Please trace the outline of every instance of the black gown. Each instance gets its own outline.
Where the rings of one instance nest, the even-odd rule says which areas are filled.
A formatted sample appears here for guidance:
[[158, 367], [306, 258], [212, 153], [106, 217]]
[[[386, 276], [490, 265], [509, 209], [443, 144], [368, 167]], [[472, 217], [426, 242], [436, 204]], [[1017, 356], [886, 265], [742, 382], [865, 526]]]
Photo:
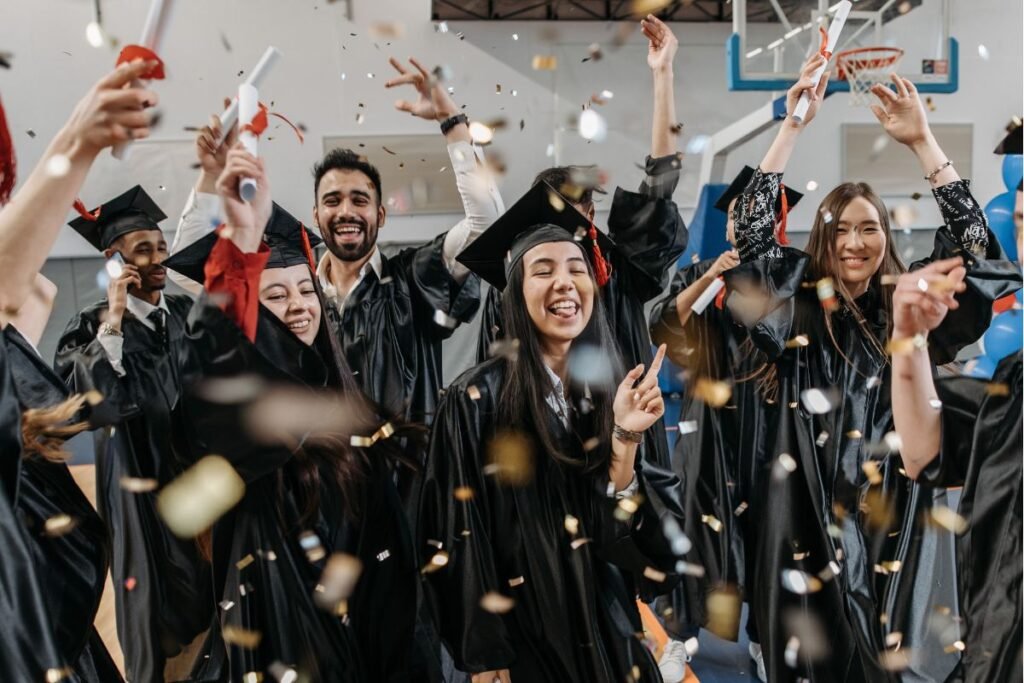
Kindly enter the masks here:
[[[683, 595], [671, 605], [682, 624], [703, 626], [707, 624], [706, 600], [710, 592], [727, 586], [739, 588], [747, 600], [753, 589], [748, 582], [753, 575], [756, 539], [757, 482], [761, 480], [768, 456], [766, 440], [769, 428], [777, 418], [777, 401], [760, 384], [772, 375], [766, 357], [751, 342], [745, 328], [733, 319], [728, 309], [712, 303], [701, 313], [692, 312], [685, 325], [681, 325], [674, 301], [680, 292], [697, 282], [715, 264], [713, 258], [680, 269], [674, 277], [668, 295], [656, 304], [651, 313], [651, 339], [657, 344], [667, 344], [667, 356], [686, 373], [679, 433], [672, 457], [673, 468], [682, 484], [685, 519], [684, 531], [694, 545], [686, 559], [704, 568], [704, 576], [686, 575], [682, 578]], [[709, 406], [693, 389], [701, 379], [731, 384], [731, 398], [721, 407]]]
[[963, 486], [958, 512], [967, 522], [967, 531], [956, 538], [959, 598], [965, 647], [959, 665], [948, 681], [1017, 681], [1023, 678], [1022, 663], [1022, 554], [1024, 547], [1022, 528], [1022, 356], [1020, 351], [1001, 360], [990, 383], [965, 377], [938, 380], [936, 387], [942, 406], [940, 454], [923, 473], [922, 479], [935, 486]]
[[[391, 463], [376, 448], [352, 450], [365, 456], [364, 482], [361, 486], [356, 520], [345, 514], [334, 475], [320, 463], [320, 501], [313, 524], [302, 524], [303, 500], [300, 496], [293, 454], [288, 448], [261, 444], [247, 436], [242, 415], [254, 396], [239, 403], [214, 403], [198, 392], [189, 391], [186, 410], [194, 454], [223, 453], [247, 484], [243, 500], [213, 526], [213, 573], [220, 625], [205, 646], [206, 659], [193, 675], [197, 681], [239, 681], [248, 672], [261, 672], [266, 679], [274, 662], [284, 662], [314, 681], [408, 681], [419, 574], [402, 504], [392, 479]], [[259, 393], [276, 384], [310, 388], [338, 387], [340, 367], [323, 360], [335, 353], [324, 324], [314, 348], [304, 344], [266, 309], [260, 308], [255, 345], [205, 297], [197, 302], [189, 320], [189, 345], [205, 378], [249, 376], [266, 383]], [[337, 551], [358, 557], [364, 565], [344, 619], [317, 606], [313, 599], [328, 556]], [[231, 627], [261, 634], [256, 648], [223, 642], [224, 629]], [[311, 557], [299, 537], [313, 531], [323, 552], [321, 557]]]
[[[46, 588], [45, 598], [47, 610], [63, 659], [70, 663], [76, 673], [68, 679], [94, 683], [121, 681], [122, 677], [93, 625], [103, 591], [109, 562], [110, 544], [102, 521], [73, 478], [66, 464], [33, 457], [23, 461], [17, 507], [32, 539], [38, 578]], [[64, 384], [18, 331], [11, 324], [2, 331], [21, 410], [51, 407], [65, 400], [69, 394]], [[67, 533], [54, 537], [45, 533], [45, 521], [63, 513], [74, 519], [74, 527]]]
[[63, 671], [69, 663], [62, 657], [47, 605], [43, 582], [38, 574], [33, 542], [14, 509], [20, 484], [22, 464], [20, 409], [12, 378], [6, 344], [0, 344], [0, 545], [3, 549], [3, 560], [0, 564], [0, 617], [4, 625], [0, 632], [0, 676], [6, 681], [44, 681], [49, 672]]
[[174, 538], [156, 514], [156, 492], [136, 493], [121, 486], [123, 477], [168, 481], [182, 471], [185, 449], [178, 407], [183, 377], [190, 373], [184, 343], [184, 323], [193, 301], [187, 296], [165, 295], [168, 308], [166, 342], [127, 312], [123, 320], [123, 365], [127, 375], [119, 378], [95, 336], [106, 308], [105, 300], [85, 309], [70, 322], [58, 344], [54, 369], [74, 394], [97, 389], [122, 418], [115, 427], [97, 431], [95, 437], [97, 500], [112, 546], [111, 575], [115, 592], [118, 633], [125, 658], [126, 677], [133, 681], [163, 680], [166, 661], [177, 655], [206, 629], [213, 618], [208, 567], [200, 558], [194, 541]]
[[[661, 681], [654, 658], [636, 636], [641, 629], [635, 603], [636, 585], [657, 582], [644, 580], [645, 569], [664, 572], [655, 592], [667, 592], [675, 582], [675, 558], [661, 528], [664, 518], [680, 519], [678, 479], [637, 454], [637, 475], [643, 500], [629, 525], [615, 520], [616, 500], [606, 497], [607, 475], [584, 475], [538, 452], [533, 459], [534, 477], [522, 486], [507, 486], [486, 475], [488, 443], [501, 426], [495, 423], [496, 402], [502, 387], [506, 360], [496, 357], [464, 373], [446, 391], [434, 426], [421, 499], [419, 542], [430, 554], [440, 549], [449, 554], [447, 566], [427, 574], [432, 604], [442, 635], [459, 669], [470, 673], [510, 668], [512, 681], [559, 682], [624, 681], [636, 670], [641, 681]], [[514, 607], [503, 615], [483, 609], [480, 599], [492, 592], [514, 599]], [[582, 444], [567, 432], [552, 410], [549, 418], [569, 453], [583, 460]], [[567, 527], [569, 514], [579, 523], [574, 534]]]
[[[684, 251], [688, 240], [688, 231], [671, 196], [679, 180], [678, 156], [671, 156], [645, 160], [647, 177], [637, 193], [616, 187], [608, 223], [608, 234], [617, 246], [617, 250], [605, 255], [611, 266], [611, 279], [601, 290], [604, 307], [615, 336], [624, 365], [629, 369], [643, 362], [647, 367], [654, 359], [644, 306], [663, 292], [668, 271]], [[477, 361], [482, 362], [489, 358], [489, 349], [494, 341], [503, 338], [501, 311], [501, 292], [491, 287], [486, 296], [477, 351]], [[664, 422], [658, 421], [647, 432], [650, 458], [663, 469], [671, 467]]]
[[[747, 326], [755, 343], [775, 363], [778, 374], [778, 419], [768, 438], [772, 463], [760, 509], [753, 607], [758, 623], [769, 681], [784, 681], [803, 676], [813, 681], [894, 681], [898, 674], [884, 669], [879, 660], [888, 634], [904, 633], [903, 648], [924, 645], [907, 641], [924, 629], [912, 620], [922, 612], [914, 588], [922, 551], [924, 514], [933, 503], [930, 488], [911, 482], [900, 470], [900, 458], [879, 450], [885, 435], [893, 429], [890, 399], [891, 364], [870, 342], [868, 334], [884, 349], [889, 321], [878, 283], [855, 301], [865, 319], [862, 328], [845, 302], [828, 319], [812, 282], [802, 286], [806, 254], [775, 243], [773, 207], [782, 175], [757, 172], [737, 204], [736, 232], [742, 265], [725, 273], [730, 292], [754, 286], [774, 299], [766, 315]], [[933, 363], [950, 363], [959, 349], [980, 337], [989, 323], [992, 301], [1019, 288], [1020, 271], [1003, 256], [964, 180], [934, 190], [947, 225], [937, 230], [932, 260], [959, 255], [965, 258], [967, 290], [957, 297], [961, 304], [927, 340]], [[785, 650], [799, 620], [808, 618], [830, 647], [827, 656], [813, 659], [798, 651], [795, 669], [786, 665]], [[812, 388], [834, 393], [826, 412], [811, 411], [801, 394]], [[809, 344], [786, 344], [802, 333]], [[795, 590], [784, 588], [784, 576]]]

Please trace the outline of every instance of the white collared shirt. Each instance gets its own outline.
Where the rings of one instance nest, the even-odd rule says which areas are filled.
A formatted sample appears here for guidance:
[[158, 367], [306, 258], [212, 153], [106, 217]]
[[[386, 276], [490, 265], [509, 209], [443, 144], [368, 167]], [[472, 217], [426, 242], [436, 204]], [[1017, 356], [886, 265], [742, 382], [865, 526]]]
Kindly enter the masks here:
[[317, 268], [317, 276], [327, 298], [335, 302], [340, 312], [344, 310], [345, 305], [352, 294], [369, 271], [372, 270], [379, 280], [382, 279], [383, 261], [379, 250], [375, 244], [369, 258], [360, 269], [356, 280], [351, 289], [342, 296], [337, 291], [336, 287], [331, 283], [330, 274], [330, 253], [326, 254], [321, 258]]
[[[151, 330], [156, 331], [154, 323], [149, 319], [149, 314], [158, 309], [163, 310], [168, 318], [170, 313], [164, 296], [161, 291], [157, 305], [153, 305], [133, 295], [128, 294], [126, 309], [143, 325]], [[118, 335], [107, 333], [102, 328], [97, 334], [97, 338], [115, 372], [122, 377], [126, 375], [126, 371], [123, 365], [123, 335]]]

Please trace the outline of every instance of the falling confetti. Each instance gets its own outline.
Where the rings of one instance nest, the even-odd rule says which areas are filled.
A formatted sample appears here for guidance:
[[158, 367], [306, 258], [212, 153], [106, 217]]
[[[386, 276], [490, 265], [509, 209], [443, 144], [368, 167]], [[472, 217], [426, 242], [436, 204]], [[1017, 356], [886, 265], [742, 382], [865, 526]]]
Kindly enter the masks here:
[[494, 132], [490, 127], [478, 121], [472, 121], [469, 125], [469, 133], [474, 143], [481, 145], [489, 144], [493, 140]]
[[817, 190], [819, 186], [818, 182], [812, 180], [807, 182], [806, 189], [809, 193]]
[[696, 155], [703, 153], [709, 144], [711, 140], [710, 136], [704, 135], [696, 135], [688, 141], [685, 150], [687, 154]]
[[786, 342], [786, 348], [796, 348], [805, 347], [810, 344], [810, 340], [807, 335], [801, 334]]
[[838, 403], [840, 398], [839, 393], [834, 387], [830, 388], [824, 389], [813, 388], [802, 391], [800, 395], [801, 402], [805, 410], [812, 415], [825, 414], [832, 411]]
[[166, 485], [157, 497], [157, 510], [161, 517], [174, 534], [182, 538], [193, 538], [211, 527], [215, 521], [239, 502], [244, 494], [245, 483], [227, 460], [220, 455], [209, 455], [202, 458], [173, 481]]
[[700, 565], [679, 560], [675, 565], [675, 572], [681, 575], [685, 575], [697, 577], [699, 578], [705, 576], [706, 571], [704, 567]]
[[488, 445], [489, 465], [485, 467], [485, 473], [493, 473], [500, 482], [509, 486], [522, 486], [530, 482], [533, 476], [533, 456], [529, 442], [523, 435], [513, 432], [502, 432], [495, 436]]
[[706, 629], [721, 638], [733, 641], [737, 639], [742, 604], [739, 592], [733, 586], [721, 586], [711, 591], [708, 595], [706, 600], [707, 622]]
[[595, 109], [587, 109], [580, 113], [578, 124], [579, 135], [584, 139], [589, 141], [600, 142], [606, 138], [607, 134], [607, 125], [602, 116]]
[[778, 457], [773, 465], [773, 470], [772, 475], [775, 480], [784, 480], [790, 474], [796, 470], [797, 464], [794, 458], [789, 453], [781, 453]]
[[312, 531], [304, 531], [299, 536], [299, 543], [306, 555], [309, 562], [314, 563], [318, 562], [326, 556], [326, 552], [318, 535]]
[[275, 661], [269, 666], [268, 670], [271, 675], [275, 677], [278, 683], [297, 683], [298, 679], [298, 672], [293, 668], [281, 662]]
[[979, 57], [987, 62], [990, 58], [990, 54], [988, 48], [983, 44], [979, 44], [977, 49]]
[[566, 531], [572, 535], [576, 535], [579, 531], [579, 519], [572, 515], [567, 514], [564, 519], [564, 527]]
[[514, 607], [515, 603], [514, 599], [503, 595], [495, 591], [489, 591], [482, 596], [480, 600], [480, 607], [486, 611], [495, 614], [504, 614], [510, 611]]
[[663, 583], [667, 577], [666, 573], [648, 565], [644, 570], [643, 576], [657, 583]]
[[519, 339], [500, 339], [491, 343], [488, 348], [488, 357], [501, 357], [511, 362], [517, 361], [520, 344]]
[[698, 424], [696, 420], [691, 420], [687, 421], [679, 422], [678, 427], [680, 435], [695, 433], [698, 429]]
[[60, 154], [54, 154], [48, 159], [45, 167], [47, 175], [54, 177], [63, 177], [67, 175], [71, 167], [70, 159], [66, 155]]
[[936, 506], [929, 511], [931, 521], [937, 526], [945, 529], [955, 534], [960, 535], [966, 532], [969, 526], [967, 520], [955, 511], [948, 507], [944, 506]]
[[729, 400], [732, 394], [732, 386], [727, 382], [714, 380], [703, 377], [697, 380], [693, 389], [693, 396], [699, 400], [714, 408], [719, 408], [725, 405]]
[[819, 592], [823, 586], [821, 580], [814, 576], [802, 571], [794, 569], [784, 569], [781, 573], [781, 582], [783, 587], [790, 592], [800, 595], [804, 595]]
[[669, 541], [672, 552], [678, 556], [682, 556], [691, 550], [692, 546], [692, 542], [682, 530], [677, 521], [673, 516], [667, 515], [662, 522], [662, 529], [666, 539]]
[[815, 285], [818, 298], [823, 308], [827, 311], [832, 312], [838, 309], [838, 302], [835, 291], [833, 282], [831, 278], [826, 277], [817, 281]]
[[715, 533], [720, 533], [723, 527], [722, 522], [712, 515], [701, 514], [701, 519], [702, 523], [707, 524]]
[[357, 557], [343, 553], [333, 553], [326, 562], [313, 599], [320, 608], [332, 613], [345, 613], [347, 605], [346, 601], [351, 595], [363, 569], [362, 563]]
[[557, 57], [553, 55], [535, 55], [532, 59], [532, 66], [533, 70], [544, 71], [554, 71], [557, 67]]
[[471, 500], [474, 496], [474, 490], [468, 486], [460, 486], [453, 491], [453, 495], [456, 500], [464, 502]]
[[[439, 309], [435, 309], [433, 319], [434, 323], [446, 329], [455, 329], [459, 324], [459, 320], [449, 315], [445, 312]], [[446, 170], [443, 167], [441, 171]]]
[[46, 519], [44, 523], [44, 532], [46, 536], [53, 538], [62, 536], [72, 531], [77, 525], [76, 519], [64, 513], [60, 513]]
[[238, 646], [244, 649], [255, 649], [260, 643], [262, 636], [261, 631], [250, 630], [232, 625], [224, 625], [221, 631], [223, 639], [225, 643]]

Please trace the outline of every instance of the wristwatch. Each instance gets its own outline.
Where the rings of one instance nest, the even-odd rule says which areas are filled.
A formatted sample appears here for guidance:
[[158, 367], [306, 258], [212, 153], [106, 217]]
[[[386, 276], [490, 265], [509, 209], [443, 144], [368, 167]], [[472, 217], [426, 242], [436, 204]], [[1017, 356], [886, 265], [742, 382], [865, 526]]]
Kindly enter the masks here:
[[123, 337], [123, 332], [115, 327], [108, 323], [104, 322], [100, 326], [98, 330], [98, 335], [107, 335], [114, 336]]
[[464, 123], [468, 125], [468, 118], [466, 114], [461, 113], [441, 121], [440, 127], [442, 134], [447, 135], [453, 128], [461, 123]]

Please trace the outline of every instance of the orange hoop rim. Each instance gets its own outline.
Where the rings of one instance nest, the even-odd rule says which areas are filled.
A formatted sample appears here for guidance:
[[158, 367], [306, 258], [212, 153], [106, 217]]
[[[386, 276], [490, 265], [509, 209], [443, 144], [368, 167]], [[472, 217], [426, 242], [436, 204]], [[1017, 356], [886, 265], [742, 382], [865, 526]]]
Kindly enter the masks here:
[[[846, 50], [836, 53], [836, 62], [838, 69], [838, 77], [843, 80], [847, 79], [847, 68], [852, 66], [855, 71], [878, 69], [894, 65], [904, 54], [904, 50], [900, 48], [884, 46], [870, 46]], [[867, 58], [859, 55], [865, 54], [884, 55]]]

